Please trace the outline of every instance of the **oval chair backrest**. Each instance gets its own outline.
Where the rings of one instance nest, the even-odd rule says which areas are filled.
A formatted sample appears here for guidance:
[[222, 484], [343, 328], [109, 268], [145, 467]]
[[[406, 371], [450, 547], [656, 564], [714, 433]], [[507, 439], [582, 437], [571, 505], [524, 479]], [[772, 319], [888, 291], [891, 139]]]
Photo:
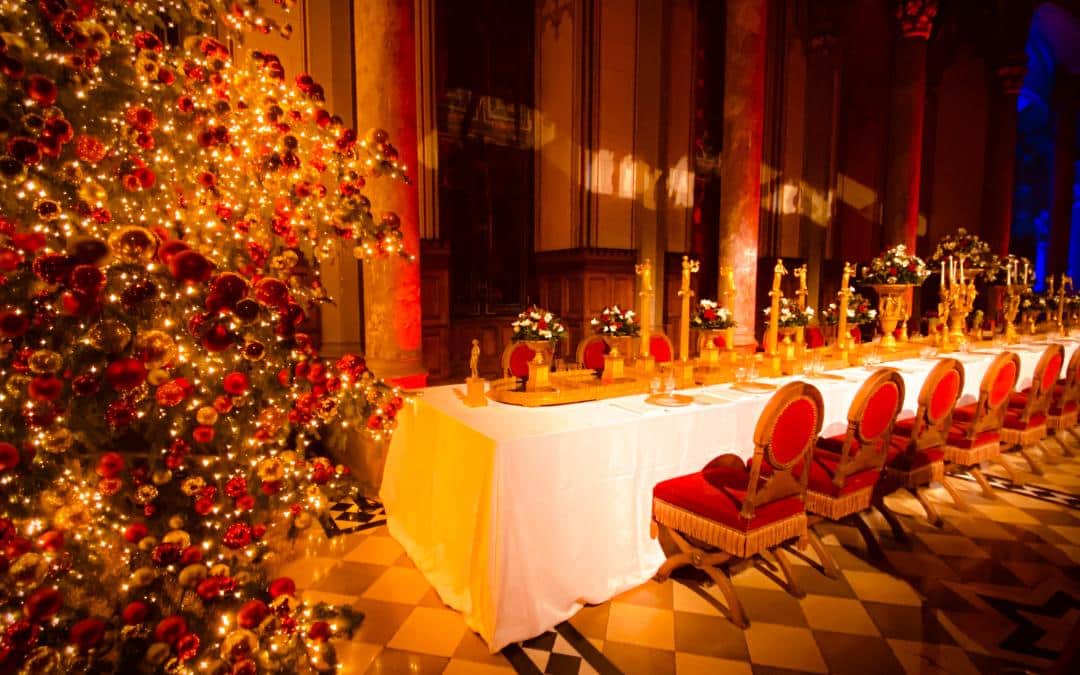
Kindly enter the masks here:
[[1026, 404], [1021, 415], [1021, 420], [1026, 422], [1036, 415], [1046, 413], [1049, 409], [1054, 387], [1059, 377], [1064, 360], [1064, 347], [1059, 344], [1051, 344], [1045, 350], [1035, 368]]
[[673, 348], [670, 339], [662, 333], [650, 333], [649, 346], [650, 354], [656, 363], [663, 363], [670, 362], [673, 357]]
[[995, 357], [980, 383], [980, 392], [972, 424], [967, 427], [966, 436], [972, 439], [976, 434], [986, 431], [998, 431], [1004, 422], [1004, 414], [1018, 378], [1020, 369], [1020, 358], [1013, 352], [1006, 351]]
[[862, 332], [860, 327], [857, 325], [853, 326], [849, 329], [849, 334], [855, 344], [862, 344]]
[[825, 346], [825, 337], [819, 326], [808, 326], [805, 331], [805, 340], [807, 348], [813, 349]]
[[905, 395], [905, 386], [902, 378], [894, 369], [882, 368], [872, 373], [856, 394], [848, 412], [848, 427], [841, 451], [841, 458], [834, 476], [834, 483], [842, 487], [848, 476], [868, 469], [879, 468], [884, 464], [886, 453], [898, 413], [902, 407]]
[[516, 377], [521, 378], [528, 376], [528, 364], [534, 358], [536, 353], [529, 345], [522, 342], [511, 342], [504, 350], [502, 362], [505, 377]]
[[577, 352], [577, 359], [580, 367], [595, 370], [601, 370], [604, 366], [604, 357], [610, 349], [605, 341], [599, 336], [594, 335], [586, 338], [579, 344]]
[[1065, 373], [1062, 391], [1060, 396], [1057, 400], [1058, 406], [1063, 411], [1067, 404], [1080, 402], [1080, 348], [1073, 352]]
[[916, 450], [939, 446], [944, 444], [947, 438], [956, 404], [963, 390], [965, 375], [964, 367], [957, 359], [943, 358], [928, 374], [919, 393], [918, 407], [912, 428], [909, 449]]
[[[743, 503], [741, 516], [751, 519], [756, 508], [773, 501], [794, 495], [805, 496], [808, 475], [807, 466], [811, 450], [823, 423], [823, 399], [817, 388], [807, 383], [796, 381], [783, 386], [772, 397], [766, 405], [756, 425], [754, 437], [755, 447], [747, 493]], [[758, 485], [764, 462], [769, 464], [770, 478], [762, 488]]]

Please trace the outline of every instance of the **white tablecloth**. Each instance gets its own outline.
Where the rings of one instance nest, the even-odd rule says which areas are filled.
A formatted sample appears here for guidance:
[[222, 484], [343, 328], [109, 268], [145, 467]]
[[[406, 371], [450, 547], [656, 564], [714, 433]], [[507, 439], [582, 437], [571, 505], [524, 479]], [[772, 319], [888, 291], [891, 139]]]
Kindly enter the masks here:
[[[391, 532], [447, 604], [463, 612], [467, 624], [482, 636], [492, 650], [539, 634], [575, 614], [586, 603], [600, 603], [651, 578], [664, 558], [658, 543], [650, 537], [651, 492], [657, 482], [698, 470], [722, 452], [751, 456], [753, 429], [769, 395], [743, 395], [723, 385], [684, 392], [716, 396], [716, 402], [664, 409], [645, 404], [643, 395], [557, 407], [527, 408], [495, 403], [483, 408], [468, 408], [458, 399], [454, 386], [429, 388], [403, 408], [390, 448], [381, 492]], [[848, 408], [868, 372], [864, 367], [832, 371], [848, 380], [814, 379], [825, 400], [825, 436], [844, 432]], [[885, 364], [899, 369], [907, 387], [903, 416], [914, 415], [920, 386], [936, 360], [912, 359]], [[959, 354], [967, 372], [961, 405], [973, 401], [992, 355]], [[1019, 387], [1027, 386], [1043, 346], [1023, 345], [1014, 348], [1023, 363]], [[1077, 344], [1066, 343], [1067, 358]]]

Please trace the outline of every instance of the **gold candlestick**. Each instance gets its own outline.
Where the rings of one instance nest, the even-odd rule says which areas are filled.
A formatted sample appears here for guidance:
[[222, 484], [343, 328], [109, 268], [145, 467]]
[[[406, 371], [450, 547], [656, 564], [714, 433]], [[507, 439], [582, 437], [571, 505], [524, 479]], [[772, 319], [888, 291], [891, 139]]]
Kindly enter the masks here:
[[1020, 307], [1021, 299], [1021, 294], [1024, 287], [1020, 284], [1015, 283], [1007, 285], [1005, 299], [1003, 305], [1003, 313], [1005, 320], [1005, 338], [1007, 342], [1011, 344], [1019, 341], [1019, 337], [1014, 323]]
[[837, 348], [840, 353], [840, 358], [844, 365], [849, 365], [849, 352], [852, 342], [848, 327], [847, 316], [847, 309], [851, 294], [850, 279], [855, 270], [850, 262], [845, 262], [841, 283], [841, 288], [838, 294], [838, 305]]
[[766, 338], [766, 355], [764, 368], [770, 376], [775, 377], [781, 375], [781, 370], [778, 341], [780, 305], [783, 295], [780, 287], [781, 279], [788, 272], [783, 264], [782, 259], [778, 259], [777, 263], [774, 269], [774, 278], [772, 288], [769, 293], [771, 299], [770, 312]]
[[1057, 300], [1056, 321], [1059, 334], [1066, 335], [1066, 330], [1064, 320], [1065, 296], [1065, 276], [1061, 274], [1061, 281], [1057, 293]]
[[651, 314], [652, 298], [654, 294], [652, 280], [651, 259], [646, 259], [644, 262], [635, 266], [635, 272], [641, 279], [640, 304], [638, 313], [640, 318], [640, 341], [639, 356], [637, 365], [642, 372], [651, 373], [655, 368], [655, 360], [650, 351], [651, 321]]
[[[804, 264], [793, 271], [794, 276], [799, 280], [799, 286], [796, 292], [796, 304], [800, 312], [805, 312], [807, 305], [806, 301], [808, 293], [806, 284], [807, 266], [808, 265]], [[805, 326], [798, 326], [795, 333], [795, 347], [794, 351], [796, 360], [801, 360], [805, 355]]]
[[690, 287], [691, 275], [699, 271], [701, 264], [697, 261], [690, 261], [688, 256], [683, 256], [681, 286], [678, 294], [681, 299], [681, 307], [678, 360], [672, 364], [673, 372], [678, 387], [692, 386], [694, 382], [693, 364], [690, 360], [689, 339], [690, 305], [691, 298], [694, 294]]

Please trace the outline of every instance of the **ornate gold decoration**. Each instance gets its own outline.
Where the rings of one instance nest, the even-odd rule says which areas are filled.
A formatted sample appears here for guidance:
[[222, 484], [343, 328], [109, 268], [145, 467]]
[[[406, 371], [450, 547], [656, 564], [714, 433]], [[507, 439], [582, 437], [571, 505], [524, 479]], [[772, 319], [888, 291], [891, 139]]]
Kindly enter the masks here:
[[651, 315], [652, 299], [654, 293], [653, 289], [651, 259], [646, 258], [644, 262], [635, 266], [635, 274], [641, 278], [641, 289], [639, 293], [640, 303], [638, 314], [640, 318], [640, 342], [638, 362], [638, 367], [645, 372], [650, 373], [655, 369], [655, 360], [651, 354], [650, 340], [652, 319]]
[[883, 334], [881, 341], [881, 346], [886, 349], [894, 351], [897, 347], [897, 342], [894, 333], [899, 322], [904, 318], [906, 311], [906, 296], [911, 284], [874, 284], [870, 286], [877, 292], [879, 299], [879, 320]]

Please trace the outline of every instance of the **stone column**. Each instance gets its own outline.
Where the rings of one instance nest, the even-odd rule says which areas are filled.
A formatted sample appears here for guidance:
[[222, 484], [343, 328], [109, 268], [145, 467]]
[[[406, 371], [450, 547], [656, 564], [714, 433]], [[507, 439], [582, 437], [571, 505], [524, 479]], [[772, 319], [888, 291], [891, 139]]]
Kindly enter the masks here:
[[721, 194], [719, 235], [720, 267], [732, 266], [740, 287], [734, 311], [737, 324], [737, 342], [745, 343], [753, 341], [756, 314], [756, 291], [761, 185], [762, 141], [764, 113], [766, 0], [728, 0], [726, 13], [723, 142], [721, 160]]
[[885, 228], [885, 246], [905, 244], [914, 252], [918, 230], [919, 201], [926, 90], [926, 60], [927, 44], [938, 9], [938, 0], [899, 0], [897, 11], [900, 33], [894, 52], [890, 116], [887, 152], [888, 163], [884, 206]]
[[[394, 210], [400, 217], [405, 247], [415, 257], [412, 261], [396, 258], [372, 262], [363, 267], [365, 354], [369, 365], [377, 375], [409, 387], [422, 386], [427, 380], [421, 356], [421, 340], [419, 204], [418, 187], [394, 182], [388, 179], [375, 179], [368, 182], [368, 194], [377, 213]], [[417, 101], [416, 36], [413, 0], [382, 0], [378, 2], [354, 2], [356, 111], [359, 134], [374, 126], [387, 130], [411, 174], [416, 168], [418, 144], [417, 133]]]
[[1001, 256], [1007, 255], [1009, 251], [1013, 196], [1015, 188], [1014, 172], [1016, 151], [1017, 121], [1017, 96], [1020, 90], [1026, 70], [1026, 66], [1018, 64], [1000, 67], [995, 71], [999, 89], [991, 93], [982, 211], [983, 234], [992, 251]]
[[1053, 142], [1053, 153], [1051, 195], [1049, 214], [1050, 224], [1050, 247], [1045, 274], [1067, 274], [1069, 259], [1073, 192], [1077, 154], [1077, 127], [1080, 98], [1080, 77], [1066, 74], [1058, 74], [1052, 98]]

